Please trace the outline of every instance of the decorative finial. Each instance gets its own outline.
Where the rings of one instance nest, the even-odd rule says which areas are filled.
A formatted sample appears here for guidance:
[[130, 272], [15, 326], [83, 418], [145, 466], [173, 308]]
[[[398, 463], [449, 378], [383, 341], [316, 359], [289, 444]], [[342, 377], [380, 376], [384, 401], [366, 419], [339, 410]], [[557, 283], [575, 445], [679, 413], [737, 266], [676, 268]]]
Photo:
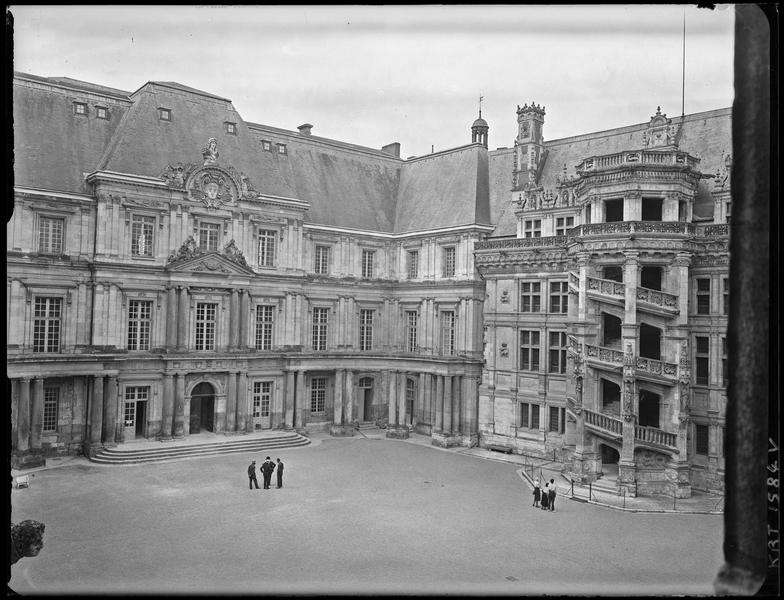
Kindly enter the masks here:
[[657, 110], [656, 114], [659, 115], [661, 115], [661, 111], [660, 106], [657, 106]]
[[479, 97], [479, 118], [481, 118], [481, 106], [483, 98], [483, 97], [481, 94]]

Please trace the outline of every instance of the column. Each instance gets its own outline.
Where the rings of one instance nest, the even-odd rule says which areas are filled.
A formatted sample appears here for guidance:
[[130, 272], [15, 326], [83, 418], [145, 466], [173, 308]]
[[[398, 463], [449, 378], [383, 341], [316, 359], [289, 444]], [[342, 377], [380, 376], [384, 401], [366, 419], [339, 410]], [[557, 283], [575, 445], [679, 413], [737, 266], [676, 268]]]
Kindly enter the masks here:
[[300, 429], [303, 427], [304, 421], [305, 395], [305, 371], [297, 371], [296, 376], [296, 408], [294, 418], [295, 416], [295, 428]]
[[585, 321], [587, 317], [586, 313], [587, 307], [587, 284], [588, 272], [590, 264], [590, 257], [588, 252], [579, 252], [576, 254], [579, 270], [579, 290], [577, 314], [579, 321]]
[[397, 372], [393, 371], [389, 371], [389, 389], [387, 397], [388, 403], [388, 429], [393, 427], [397, 424], [396, 413], [397, 391]]
[[177, 342], [177, 291], [175, 286], [171, 285], [167, 289], [166, 331], [166, 348], [172, 350], [176, 348]]
[[443, 415], [444, 393], [444, 377], [441, 375], [436, 375], [436, 397], [434, 402], [435, 408], [435, 420], [434, 425], [437, 432], [443, 432]]
[[406, 427], [406, 403], [407, 381], [407, 372], [398, 372], [398, 393], [397, 397], [398, 405], [398, 419], [397, 423], [400, 428]]
[[239, 332], [238, 349], [243, 350], [247, 349], [249, 333], [248, 329], [249, 317], [249, 294], [248, 290], [240, 290], [240, 309]]
[[335, 386], [334, 397], [333, 420], [334, 425], [339, 426], [343, 424], [343, 388], [346, 371], [341, 369], [335, 372]]
[[286, 397], [284, 415], [284, 422], [285, 428], [289, 429], [293, 427], [294, 422], [295, 390], [295, 378], [297, 374], [295, 371], [286, 371]]
[[452, 434], [458, 434], [462, 432], [460, 421], [462, 411], [463, 397], [462, 388], [463, 380], [463, 376], [457, 374], [453, 379], [452, 419]]
[[226, 432], [234, 432], [238, 430], [237, 415], [237, 403], [236, 380], [236, 372], [229, 372], [227, 376], [226, 415]]
[[466, 426], [465, 433], [471, 437], [471, 441], [478, 441], [478, 388], [479, 378], [474, 376], [468, 376], [466, 380], [465, 388], [466, 392], [465, 404], [466, 408], [466, 415], [465, 422]]
[[188, 328], [189, 328], [189, 306], [188, 289], [182, 285], [179, 289], [179, 300], [178, 323], [177, 348], [178, 351], [183, 351], [186, 349]]
[[230, 332], [228, 349], [233, 350], [237, 348], [239, 336], [239, 298], [237, 289], [232, 289], [230, 298], [229, 331]]
[[[247, 398], [248, 387], [247, 374], [243, 372], [237, 372], [236, 394], [237, 400], [237, 431], [244, 432], [248, 432], [252, 430], [252, 419], [249, 419], [248, 410], [248, 396]], [[273, 392], [273, 399], [276, 395]]]
[[32, 449], [41, 449], [41, 438], [43, 423], [43, 378], [35, 378], [33, 382], [33, 388], [31, 408], [30, 437]]
[[19, 381], [19, 403], [17, 413], [17, 434], [16, 449], [20, 452], [25, 452], [29, 449], [30, 437], [30, 378], [21, 378]]
[[636, 290], [639, 283], [639, 275], [638, 252], [629, 251], [624, 253], [625, 257], [624, 268], [625, 300], [625, 310], [622, 328], [623, 346], [624, 353], [627, 350], [627, 344], [631, 343], [634, 354], [639, 354], [637, 339], [637, 332], [638, 330], [636, 308]]
[[[102, 441], [104, 445], [112, 446], [116, 446], [117, 413], [118, 409], [117, 402], [117, 376], [109, 376], [104, 387], [103, 408], [103, 424]], [[151, 398], [147, 405], [151, 405]]]
[[185, 373], [177, 373], [175, 383], [174, 416], [174, 438], [177, 439], [184, 437], [184, 413], [185, 391]]
[[417, 406], [415, 411], [416, 421], [418, 423], [426, 423], [428, 413], [426, 409], [426, 373], [419, 373]]
[[345, 388], [344, 411], [344, 423], [350, 426], [353, 436], [353, 415], [354, 397], [355, 393], [354, 388], [354, 372], [351, 370], [347, 370], [345, 376]]
[[103, 409], [104, 379], [102, 376], [93, 376], [92, 394], [90, 400], [90, 426], [89, 445], [93, 448], [99, 446], [101, 442], [102, 432], [102, 415]]
[[173, 427], [174, 405], [174, 376], [168, 373], [164, 375], [164, 385], [162, 405], [161, 439], [164, 440], [170, 440], [172, 435]]
[[445, 375], [443, 389], [444, 389], [443, 410], [443, 414], [442, 418], [443, 422], [443, 433], [446, 435], [452, 435], [452, 421], [453, 377], [450, 375]]
[[678, 253], [676, 256], [674, 269], [677, 276], [677, 288], [679, 313], [677, 316], [677, 324], [684, 327], [688, 325], [689, 283], [689, 269], [691, 262], [691, 256], [686, 253]]

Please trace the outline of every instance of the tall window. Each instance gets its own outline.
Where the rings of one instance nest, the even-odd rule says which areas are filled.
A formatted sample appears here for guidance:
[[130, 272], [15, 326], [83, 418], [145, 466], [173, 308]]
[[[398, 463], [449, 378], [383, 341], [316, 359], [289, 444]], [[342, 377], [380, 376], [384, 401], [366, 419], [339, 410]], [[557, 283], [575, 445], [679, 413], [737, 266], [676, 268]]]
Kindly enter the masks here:
[[727, 337], [722, 337], [722, 371], [723, 385], [726, 387], [728, 384], [728, 362], [727, 341]]
[[564, 423], [565, 409], [560, 407], [550, 406], [549, 409], [549, 431], [555, 433], [564, 433]]
[[568, 284], [565, 280], [561, 282], [550, 282], [550, 312], [564, 314], [568, 312]]
[[521, 312], [540, 312], [541, 287], [541, 282], [521, 282]]
[[362, 250], [362, 278], [372, 278], [374, 275], [374, 263], [375, 251], [369, 250]]
[[33, 352], [59, 352], [60, 348], [60, 338], [62, 307], [62, 298], [35, 297], [34, 312]]
[[556, 228], [555, 235], [561, 236], [566, 234], [566, 231], [574, 226], [574, 217], [561, 217], [556, 219]]
[[328, 274], [329, 264], [329, 246], [315, 246], [315, 258], [314, 271], [318, 274]]
[[419, 255], [419, 250], [412, 250], [408, 252], [408, 279], [415, 279], [418, 277]]
[[454, 354], [455, 346], [455, 315], [454, 311], [441, 311], [440, 314], [441, 338], [441, 353], [445, 355], [450, 355]]
[[535, 219], [531, 220], [524, 220], [524, 237], [528, 238], [535, 237], [541, 237], [541, 219]]
[[128, 307], [128, 331], [127, 346], [128, 350], [150, 350], [150, 345], [151, 317], [152, 311], [152, 301], [134, 300], [130, 300]]
[[53, 387], [45, 387], [44, 392], [43, 417], [43, 432], [56, 432], [58, 419], [58, 406], [59, 388]]
[[539, 339], [540, 331], [520, 330], [520, 370], [531, 371], [539, 371]]
[[149, 400], [150, 394], [150, 386], [129, 386], [125, 388], [124, 417], [124, 425], [127, 427], [131, 427], [135, 425], [136, 417], [136, 403]]
[[697, 302], [697, 314], [706, 315], [710, 313], [710, 279], [706, 278], [700, 278], [696, 280], [697, 288], [696, 294]]
[[695, 424], [695, 453], [701, 455], [709, 455], [709, 429], [707, 425]]
[[275, 245], [277, 232], [273, 230], [259, 230], [259, 266], [264, 267], [275, 267]]
[[155, 222], [155, 218], [153, 217], [138, 215], [133, 215], [131, 225], [131, 255], [138, 256], [151, 257], [153, 254], [153, 238]]
[[566, 332], [549, 332], [549, 372], [554, 373], [566, 373], [566, 363], [567, 341]]
[[722, 285], [723, 288], [722, 293], [722, 308], [724, 316], [729, 314], [729, 282], [728, 278], [722, 278]]
[[274, 306], [261, 305], [256, 307], [256, 320], [255, 343], [255, 349], [260, 350], [271, 350], [273, 341], [274, 313]]
[[326, 350], [327, 346], [328, 308], [313, 308], [312, 339], [312, 349], [318, 351]]
[[261, 382], [254, 382], [252, 403], [253, 417], [258, 418], [260, 417], [265, 418], [270, 416], [270, 412], [272, 389], [272, 382], [268, 381]]
[[406, 334], [406, 348], [407, 352], [416, 352], [418, 343], [417, 335], [418, 317], [418, 313], [415, 311], [406, 311], [406, 325], [407, 329]]
[[360, 351], [368, 351], [372, 349], [373, 343], [373, 322], [374, 310], [362, 309], [360, 311], [360, 325], [359, 329], [360, 341]]
[[217, 304], [213, 303], [197, 303], [196, 308], [195, 350], [215, 350], [216, 320]]
[[200, 223], [199, 228], [199, 245], [202, 250], [207, 251], [218, 251], [218, 242], [221, 225], [212, 223]]
[[696, 337], [695, 364], [696, 362], [695, 377], [696, 377], [695, 382], [698, 385], [709, 385], [709, 337]]
[[455, 277], [455, 265], [456, 247], [445, 247], [443, 250], [443, 255], [442, 274], [444, 278]]
[[539, 430], [539, 418], [540, 404], [520, 403], [520, 408], [519, 419], [521, 428], [526, 428], [535, 430]]
[[311, 407], [310, 409], [311, 413], [323, 413], [325, 408], [326, 390], [326, 385], [327, 381], [326, 378], [320, 377], [315, 377], [311, 379]]
[[38, 223], [38, 233], [39, 235], [38, 252], [44, 254], [58, 255], [63, 253], [63, 244], [64, 219], [39, 216]]

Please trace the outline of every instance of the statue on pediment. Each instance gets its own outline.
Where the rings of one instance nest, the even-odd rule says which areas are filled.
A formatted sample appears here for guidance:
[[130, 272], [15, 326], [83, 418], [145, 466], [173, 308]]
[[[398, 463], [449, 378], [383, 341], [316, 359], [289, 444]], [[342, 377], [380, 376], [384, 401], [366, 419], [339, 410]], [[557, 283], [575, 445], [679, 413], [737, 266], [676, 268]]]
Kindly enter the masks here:
[[211, 165], [216, 164], [218, 159], [219, 153], [217, 147], [217, 140], [214, 138], [210, 138], [205, 148], [202, 149], [202, 152], [204, 160], [204, 165]]
[[223, 256], [244, 267], [249, 267], [243, 254], [240, 249], [236, 245], [234, 239], [231, 239], [229, 243], [225, 246], [222, 252]]
[[167, 263], [170, 263], [182, 260], [189, 259], [202, 254], [202, 250], [200, 249], [193, 236], [189, 236], [178, 250], [171, 253], [167, 259]]

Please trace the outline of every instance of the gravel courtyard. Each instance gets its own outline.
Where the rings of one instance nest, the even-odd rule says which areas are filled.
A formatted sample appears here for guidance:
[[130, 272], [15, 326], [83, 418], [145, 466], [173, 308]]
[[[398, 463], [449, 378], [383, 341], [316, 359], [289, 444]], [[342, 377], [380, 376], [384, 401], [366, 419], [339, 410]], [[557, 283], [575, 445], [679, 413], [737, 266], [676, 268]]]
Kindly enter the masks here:
[[98, 466], [79, 459], [66, 466], [37, 472], [29, 489], [12, 490], [12, 522], [33, 518], [46, 523], [45, 547], [37, 558], [24, 558], [12, 567], [9, 587], [19, 593], [288, 594], [293, 593], [587, 595], [682, 595], [713, 594], [712, 582], [722, 563], [722, 517], [717, 515], [624, 513], [559, 497], [554, 514], [532, 508], [530, 492], [512, 465], [394, 440], [316, 437], [312, 446], [282, 450], [276, 455], [286, 464], [284, 489], [267, 490], [248, 490], [246, 468], [252, 458], [259, 464], [266, 456], [237, 454], [139, 466]]

